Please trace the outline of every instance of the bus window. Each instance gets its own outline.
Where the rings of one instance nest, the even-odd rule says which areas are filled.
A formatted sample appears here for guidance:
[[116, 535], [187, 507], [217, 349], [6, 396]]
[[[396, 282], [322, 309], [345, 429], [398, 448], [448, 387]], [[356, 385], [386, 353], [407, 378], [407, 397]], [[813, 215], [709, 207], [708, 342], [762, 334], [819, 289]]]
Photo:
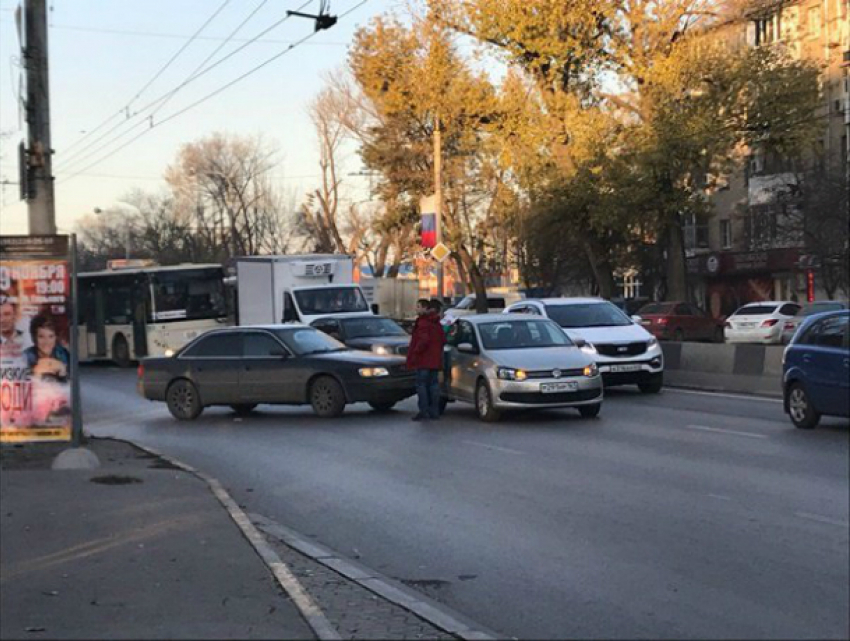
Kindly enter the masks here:
[[220, 271], [210, 270], [190, 270], [175, 272], [159, 272], [152, 276], [154, 295], [155, 321], [211, 319], [225, 317], [227, 313], [224, 287]]

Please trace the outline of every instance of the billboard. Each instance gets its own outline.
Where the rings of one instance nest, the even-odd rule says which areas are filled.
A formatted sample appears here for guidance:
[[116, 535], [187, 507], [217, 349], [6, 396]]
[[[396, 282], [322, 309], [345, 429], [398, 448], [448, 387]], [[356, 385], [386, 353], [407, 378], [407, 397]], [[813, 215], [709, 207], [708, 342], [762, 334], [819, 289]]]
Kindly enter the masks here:
[[0, 442], [71, 441], [72, 427], [71, 359], [70, 340], [72, 328], [71, 307], [71, 269], [68, 236], [0, 236]]

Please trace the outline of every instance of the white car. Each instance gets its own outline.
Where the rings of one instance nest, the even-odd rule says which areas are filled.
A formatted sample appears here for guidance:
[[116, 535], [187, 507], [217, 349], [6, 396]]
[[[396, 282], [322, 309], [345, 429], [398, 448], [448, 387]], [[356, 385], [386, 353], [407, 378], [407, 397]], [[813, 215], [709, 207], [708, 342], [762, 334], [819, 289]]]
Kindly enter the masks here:
[[801, 308], [798, 304], [791, 301], [763, 301], [744, 305], [727, 318], [724, 331], [726, 343], [745, 343], [776, 344], [781, 343], [783, 330], [786, 322], [793, 318]]
[[656, 338], [612, 303], [600, 298], [552, 298], [524, 300], [510, 305], [504, 313], [520, 313], [544, 316], [556, 322], [570, 338], [587, 353], [593, 356], [606, 385], [637, 384], [643, 393], [658, 393], [662, 390], [664, 362], [662, 351]]

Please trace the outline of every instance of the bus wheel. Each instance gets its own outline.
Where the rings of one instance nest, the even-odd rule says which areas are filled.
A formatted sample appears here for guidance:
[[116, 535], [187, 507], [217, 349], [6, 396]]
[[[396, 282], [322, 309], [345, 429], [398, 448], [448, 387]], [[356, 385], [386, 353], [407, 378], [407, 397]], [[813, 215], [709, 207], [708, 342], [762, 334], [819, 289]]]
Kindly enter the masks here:
[[131, 366], [129, 346], [123, 335], [118, 334], [113, 341], [112, 350], [112, 359], [120, 368], [127, 368]]

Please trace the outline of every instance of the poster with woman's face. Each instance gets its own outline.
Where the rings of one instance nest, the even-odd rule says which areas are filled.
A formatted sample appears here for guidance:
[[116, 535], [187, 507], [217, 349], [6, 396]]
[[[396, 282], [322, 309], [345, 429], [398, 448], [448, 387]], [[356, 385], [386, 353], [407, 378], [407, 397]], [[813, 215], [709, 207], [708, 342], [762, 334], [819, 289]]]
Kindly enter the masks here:
[[[67, 256], [67, 239], [63, 237], [1, 237], [0, 242], [0, 382], [0, 442], [17, 442], [69, 440], [71, 435], [70, 340], [70, 271]], [[56, 247], [56, 239], [63, 239], [66, 248]]]

